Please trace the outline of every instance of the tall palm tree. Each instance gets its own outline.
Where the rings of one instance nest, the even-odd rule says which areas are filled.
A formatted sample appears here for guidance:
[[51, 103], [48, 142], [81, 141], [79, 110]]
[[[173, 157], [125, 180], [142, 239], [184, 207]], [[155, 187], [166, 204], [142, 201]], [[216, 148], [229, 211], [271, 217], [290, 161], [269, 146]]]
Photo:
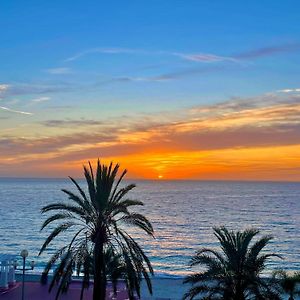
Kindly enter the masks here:
[[[135, 226], [153, 237], [153, 227], [146, 217], [139, 213], [130, 211], [130, 208], [143, 205], [141, 201], [128, 199], [127, 194], [135, 187], [134, 183], [120, 188], [123, 178], [128, 171], [124, 170], [118, 178], [119, 165], [111, 163], [107, 166], [98, 161], [95, 173], [90, 162], [84, 168], [84, 174], [87, 185], [86, 193], [75, 180], [70, 177], [78, 193], [63, 189], [64, 193], [68, 195], [69, 202], [51, 204], [42, 208], [42, 213], [52, 213], [42, 225], [42, 230], [54, 222], [60, 222], [46, 239], [40, 250], [40, 255], [56, 237], [68, 230], [72, 230], [73, 237], [68, 245], [62, 247], [51, 257], [45, 269], [46, 275], [53, 266], [60, 260], [49, 289], [51, 289], [58, 280], [60, 284], [57, 293], [57, 299], [61, 292], [65, 291], [68, 286], [69, 279], [75, 268], [78, 273], [83, 273], [82, 294], [84, 288], [89, 285], [91, 272], [94, 279], [93, 300], [105, 300], [107, 279], [123, 275], [131, 300], [135, 291], [140, 297], [140, 284], [143, 277], [146, 282], [150, 293], [152, 294], [152, 288], [150, 276], [153, 272], [150, 261], [140, 246], [126, 230], [126, 226]], [[114, 257], [117, 257], [118, 264], [113, 264]], [[115, 266], [113, 271], [111, 266]]]
[[285, 271], [277, 271], [275, 272], [274, 273], [273, 278], [278, 280], [281, 287], [283, 291], [289, 295], [289, 300], [294, 300], [296, 295], [299, 296], [300, 294], [300, 290], [299, 286], [300, 282], [300, 272], [297, 272], [290, 274]]
[[273, 285], [260, 277], [261, 272], [265, 269], [267, 261], [272, 257], [280, 257], [273, 253], [261, 252], [271, 240], [272, 236], [265, 236], [255, 241], [252, 240], [259, 232], [258, 230], [250, 229], [243, 231], [230, 231], [224, 227], [214, 228], [214, 234], [220, 243], [221, 251], [217, 251], [213, 249], [205, 248], [200, 249], [192, 259], [190, 264], [192, 267], [197, 266], [204, 267], [203, 271], [194, 274], [186, 277], [184, 282], [192, 284], [190, 290], [184, 295], [184, 299], [193, 299], [198, 296], [202, 299], [246, 300], [249, 299], [280, 299], [278, 290]]

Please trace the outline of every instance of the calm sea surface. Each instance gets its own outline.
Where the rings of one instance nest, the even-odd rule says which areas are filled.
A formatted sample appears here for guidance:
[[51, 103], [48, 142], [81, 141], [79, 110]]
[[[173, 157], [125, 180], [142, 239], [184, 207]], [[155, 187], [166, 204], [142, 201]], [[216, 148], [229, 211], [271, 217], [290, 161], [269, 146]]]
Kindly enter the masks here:
[[[135, 236], [148, 252], [157, 274], [170, 276], [187, 274], [190, 270], [187, 266], [190, 258], [199, 247], [218, 247], [212, 231], [213, 226], [225, 225], [232, 229], [243, 229], [249, 227], [259, 228], [263, 234], [271, 234], [275, 237], [269, 249], [284, 256], [284, 261], [277, 260], [270, 264], [270, 269], [279, 268], [284, 268], [292, 270], [300, 270], [300, 183], [268, 183], [246, 182], [212, 182], [190, 181], [136, 181], [137, 187], [130, 197], [144, 201], [145, 205], [141, 210], [152, 221], [155, 231], [155, 240], [133, 231]], [[38, 262], [36, 270], [41, 270], [51, 251], [55, 249], [58, 244], [53, 244], [43, 256], [37, 257], [38, 251], [46, 236], [46, 232], [40, 232], [41, 225], [45, 217], [40, 215], [40, 209], [45, 205], [53, 202], [66, 200], [66, 196], [60, 190], [64, 188], [73, 189], [72, 183], [67, 180], [31, 179], [0, 179], [0, 253], [18, 254], [22, 248], [27, 248], [30, 253], [30, 257]], [[70, 240], [71, 235], [66, 235], [57, 242], [63, 244]]]

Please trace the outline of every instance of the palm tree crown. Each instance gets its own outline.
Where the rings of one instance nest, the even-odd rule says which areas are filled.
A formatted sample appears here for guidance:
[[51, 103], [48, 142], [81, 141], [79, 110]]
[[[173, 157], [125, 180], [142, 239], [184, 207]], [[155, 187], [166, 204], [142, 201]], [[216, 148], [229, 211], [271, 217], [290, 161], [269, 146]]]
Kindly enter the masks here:
[[105, 299], [107, 279], [112, 279], [114, 285], [118, 276], [124, 278], [130, 298], [132, 300], [135, 292], [140, 296], [140, 284], [143, 277], [151, 294], [152, 288], [149, 273], [154, 274], [151, 264], [145, 253], [133, 238], [125, 231], [126, 226], [135, 226], [153, 237], [153, 229], [151, 223], [141, 214], [129, 210], [130, 208], [143, 205], [141, 201], [128, 199], [127, 194], [135, 187], [134, 183], [120, 188], [122, 181], [127, 171], [123, 171], [118, 179], [117, 176], [120, 165], [111, 163], [107, 166], [102, 164], [98, 161], [95, 174], [90, 162], [88, 167], [84, 166], [84, 174], [87, 185], [87, 192], [82, 189], [75, 179], [70, 178], [79, 193], [74, 193], [65, 189], [61, 190], [68, 195], [69, 202], [51, 204], [42, 208], [42, 213], [54, 212], [42, 225], [42, 230], [53, 222], [60, 222], [46, 239], [40, 250], [41, 254], [57, 236], [70, 229], [75, 232], [70, 240], [69, 244], [57, 250], [49, 261], [44, 272], [48, 273], [52, 266], [57, 266], [54, 275], [50, 290], [56, 282], [60, 283], [57, 293], [56, 300], [59, 294], [67, 289], [70, 277], [75, 268], [78, 273], [83, 273], [83, 280], [81, 298], [83, 294], [83, 289], [89, 285], [90, 275], [94, 276], [94, 300], [100, 300]]
[[277, 280], [283, 291], [289, 295], [289, 300], [294, 300], [295, 296], [299, 296], [300, 294], [300, 290], [299, 286], [300, 282], [300, 272], [290, 273], [280, 270], [282, 271], [278, 271], [274, 272], [273, 277], [274, 280]]
[[271, 253], [261, 252], [273, 237], [265, 236], [257, 240], [252, 242], [253, 238], [260, 232], [254, 229], [250, 229], [243, 231], [230, 231], [224, 227], [219, 228], [214, 228], [214, 234], [220, 243], [221, 251], [205, 248], [199, 250], [191, 261], [191, 266], [202, 266], [206, 268], [202, 271], [186, 277], [184, 282], [193, 284], [190, 290], [184, 295], [184, 299], [193, 299], [198, 296], [202, 299], [216, 299], [235, 300], [258, 299], [280, 299], [277, 291], [270, 282], [268, 282], [260, 277], [261, 272], [265, 269], [267, 261], [272, 257], [278, 255]]

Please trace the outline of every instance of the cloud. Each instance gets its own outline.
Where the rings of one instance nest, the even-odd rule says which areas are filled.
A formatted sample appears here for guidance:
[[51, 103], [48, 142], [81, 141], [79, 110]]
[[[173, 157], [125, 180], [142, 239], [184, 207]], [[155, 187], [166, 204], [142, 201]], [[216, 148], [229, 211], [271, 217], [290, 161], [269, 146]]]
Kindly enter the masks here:
[[177, 111], [161, 112], [160, 114], [132, 116], [124, 116], [107, 120], [86, 119], [82, 118], [58, 120], [52, 119], [34, 124], [33, 131], [27, 130], [22, 135], [11, 131], [0, 132], [0, 150], [1, 174], [26, 174], [25, 170], [30, 170], [31, 174], [45, 174], [62, 175], [62, 171], [71, 174], [79, 170], [82, 162], [99, 157], [109, 160], [114, 159], [130, 167], [131, 174], [139, 168], [144, 168], [140, 175], [152, 171], [156, 177], [158, 168], [166, 168], [172, 178], [181, 165], [187, 166], [180, 173], [181, 177], [201, 174], [207, 179], [209, 171], [216, 173], [215, 169], [224, 171], [223, 178], [228, 178], [229, 171], [235, 179], [239, 178], [238, 169], [248, 174], [252, 172], [254, 180], [258, 175], [267, 179], [278, 173], [282, 168], [286, 168], [285, 179], [293, 177], [289, 171], [300, 167], [299, 162], [300, 144], [299, 140], [300, 124], [300, 92], [271, 92], [247, 98], [236, 97], [210, 105], [200, 105]]
[[10, 86], [11, 85], [5, 84], [0, 84], [0, 93], [6, 91]]
[[212, 62], [229, 61], [233, 62], [237, 62], [239, 61], [231, 57], [218, 56], [216, 55], [204, 53], [189, 54], [177, 53], [173, 53], [173, 55], [177, 56], [183, 59], [196, 62], [205, 62], [209, 63]]
[[40, 122], [43, 126], [50, 127], [67, 127], [86, 126], [94, 126], [103, 125], [104, 123], [105, 122], [94, 120], [88, 120], [84, 119], [76, 120], [67, 119], [65, 120], [48, 120]]
[[266, 56], [270, 56], [276, 54], [288, 52], [292, 52], [296, 51], [300, 49], [300, 43], [294, 43], [292, 44], [286, 44], [268, 47], [265, 47], [248, 51], [235, 55], [234, 54], [234, 58], [239, 59], [249, 59], [258, 58]]
[[[140, 153], [151, 153], [156, 152], [163, 153], [171, 151], [197, 151], [240, 148], [264, 147], [288, 145], [298, 145], [300, 128], [300, 95], [285, 93], [270, 93], [249, 98], [233, 98], [221, 103], [212, 105], [192, 107], [181, 113], [171, 111], [163, 115], [154, 115], [150, 118], [129, 116], [107, 121], [88, 119], [47, 120], [39, 124], [48, 127], [61, 128], [50, 136], [46, 136], [21, 138], [17, 136], [1, 136], [0, 141], [0, 157], [12, 157], [23, 160], [38, 159], [45, 157], [57, 161], [79, 160], [97, 156], [106, 157], [130, 155], [136, 155]], [[68, 133], [64, 133], [64, 128], [68, 128]]]
[[190, 68], [187, 68], [182, 70], [171, 72], [166, 73], [150, 78], [154, 81], [165, 81], [183, 78], [189, 76], [193, 75], [204, 74], [212, 72], [221, 71], [225, 69], [225, 67], [223, 66], [218, 66], [214, 65], [214, 66]]
[[49, 106], [43, 108], [46, 110], [53, 111], [58, 111], [62, 110], [64, 111], [68, 111], [72, 109], [75, 109], [76, 107], [76, 105], [53, 105]]
[[177, 57], [184, 60], [196, 62], [200, 62], [207, 63], [223, 61], [229, 61], [236, 62], [235, 58], [220, 56], [208, 53], [196, 53], [192, 54], [188, 53], [173, 52], [163, 51], [150, 51], [139, 49], [117, 48], [91, 48], [93, 49], [86, 50], [78, 53], [66, 59], [65, 62], [75, 61], [76, 60], [90, 54], [100, 53], [101, 54], [124, 54], [137, 55], [160, 56], [172, 56]]
[[44, 96], [46, 97], [42, 97], [36, 98], [31, 100], [31, 102], [38, 103], [48, 101], [52, 98], [48, 97]]
[[[177, 53], [177, 55], [188, 60], [198, 62], [196, 61], [207, 62], [219, 62], [230, 61], [236, 63], [234, 65], [235, 67], [241, 65], [245, 61], [274, 55], [287, 52], [292, 52], [296, 51], [300, 49], [300, 43], [294, 43], [296, 44], [281, 45], [250, 50], [239, 54], [230, 56], [231, 57], [218, 56], [210, 54], [185, 54]], [[183, 69], [178, 71], [170, 72], [156, 76], [155, 79], [164, 80], [172, 80], [182, 78], [189, 76], [212, 72], [217, 72], [228, 69], [234, 67], [231, 65], [212, 65], [202, 67], [204, 66]]]
[[218, 103], [212, 105], [202, 106], [195, 106], [188, 111], [192, 114], [201, 114], [205, 116], [217, 114], [224, 114], [233, 112], [236, 113], [241, 111], [245, 111], [247, 112], [258, 108], [271, 106], [272, 107], [277, 107], [283, 105], [292, 105], [300, 103], [300, 94], [295, 91], [295, 94], [289, 95], [281, 94], [282, 90], [252, 97], [245, 98], [239, 97], [234, 97], [226, 101]]
[[0, 100], [2, 100], [5, 93], [8, 89], [10, 86], [11, 85], [5, 84], [0, 84]]
[[300, 92], [300, 88], [296, 88], [292, 89], [285, 89], [279, 90], [276, 92], [281, 93], [295, 93]]
[[103, 48], [97, 47], [99, 48], [92, 48], [78, 53], [64, 60], [67, 62], [78, 60], [78, 59], [87, 55], [96, 53], [107, 54], [149, 54], [150, 52], [142, 50], [137, 49], [117, 48]]
[[[288, 52], [292, 52], [296, 51], [300, 49], [300, 43], [286, 44], [264, 47], [247, 51], [230, 56], [218, 55], [210, 53], [205, 53], [201, 52], [197, 53], [191, 53], [175, 52], [158, 50], [151, 51], [142, 49], [120, 48], [103, 48], [101, 47], [89, 49], [78, 53], [66, 59], [65, 58], [65, 62], [69, 62], [77, 60], [83, 57], [88, 55], [97, 53], [104, 54], [122, 54], [137, 55], [160, 56], [173, 56], [185, 60], [198, 63], [199, 62], [203, 63], [224, 62], [229, 61], [227, 62], [239, 63], [244, 60], [254, 59], [267, 56]], [[63, 68], [57, 68], [60, 69], [65, 69]]]
[[16, 110], [11, 109], [6, 107], [0, 106], [0, 109], [4, 110], [8, 112], [20, 114], [27, 115], [33, 115], [33, 113], [27, 112]]
[[41, 84], [22, 84], [20, 85], [14, 86], [11, 90], [11, 94], [21, 95], [24, 94], [38, 94], [53, 93], [70, 91], [71, 87], [69, 85], [61, 84], [51, 84], [47, 85]]
[[[166, 77], [166, 79], [162, 77], [132, 77], [123, 76], [119, 77], [115, 77], [110, 80], [110, 82], [160, 82], [168, 80]], [[107, 83], [107, 82], [108, 81], [104, 82]]]
[[0, 93], [3, 97], [17, 96], [22, 95], [30, 95], [34, 94], [38, 95], [63, 92], [68, 92], [73, 90], [76, 88], [81, 88], [77, 85], [75, 85], [64, 83], [59, 83], [45, 84], [33, 83], [35, 84], [29, 83], [16, 83], [12, 85], [9, 85], [5, 90], [4, 88], [2, 93]]
[[65, 67], [61, 67], [59, 68], [51, 68], [46, 70], [47, 73], [55, 75], [66, 74], [71, 74], [72, 72], [73, 71], [69, 68]]

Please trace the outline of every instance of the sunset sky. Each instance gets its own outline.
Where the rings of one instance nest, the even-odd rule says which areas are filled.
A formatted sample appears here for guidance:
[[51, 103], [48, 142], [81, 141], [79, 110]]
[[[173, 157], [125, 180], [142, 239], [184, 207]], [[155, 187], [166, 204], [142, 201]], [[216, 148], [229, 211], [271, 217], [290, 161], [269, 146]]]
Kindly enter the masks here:
[[271, 1], [152, 0], [92, 1], [23, 1], [11, 0], [0, 3], [0, 177], [51, 177], [80, 176], [82, 163], [99, 158], [106, 162], [113, 160], [128, 169], [130, 178], [153, 179], [288, 180], [300, 181], [300, 6], [299, 0]]

